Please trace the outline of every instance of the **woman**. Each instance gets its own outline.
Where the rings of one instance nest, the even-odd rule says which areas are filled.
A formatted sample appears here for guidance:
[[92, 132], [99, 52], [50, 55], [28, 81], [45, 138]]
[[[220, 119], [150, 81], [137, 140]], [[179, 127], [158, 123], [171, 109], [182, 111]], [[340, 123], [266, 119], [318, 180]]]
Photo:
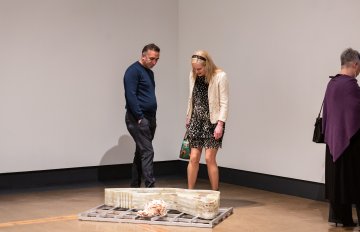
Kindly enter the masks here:
[[190, 87], [190, 92], [187, 111], [186, 125], [188, 129], [188, 137], [191, 150], [187, 171], [188, 179], [188, 188], [192, 190], [195, 186], [199, 168], [199, 163], [203, 147], [205, 150], [205, 158], [212, 191], [219, 189], [219, 173], [216, 161], [216, 156], [218, 149], [222, 146], [222, 142], [224, 134], [225, 124], [228, 112], [228, 82], [226, 73], [216, 66], [207, 52], [201, 50], [195, 52], [192, 56], [191, 60], [192, 70], [189, 77]]
[[360, 134], [360, 88], [357, 82], [356, 78], [360, 72], [360, 55], [358, 51], [348, 48], [341, 55], [341, 71], [329, 81], [326, 91], [324, 100], [323, 117], [323, 124], [326, 147], [325, 184], [326, 196], [330, 203], [329, 216], [329, 222], [340, 223], [345, 227], [351, 227], [356, 225], [353, 220], [352, 215], [352, 204], [356, 204], [358, 218], [360, 218]]

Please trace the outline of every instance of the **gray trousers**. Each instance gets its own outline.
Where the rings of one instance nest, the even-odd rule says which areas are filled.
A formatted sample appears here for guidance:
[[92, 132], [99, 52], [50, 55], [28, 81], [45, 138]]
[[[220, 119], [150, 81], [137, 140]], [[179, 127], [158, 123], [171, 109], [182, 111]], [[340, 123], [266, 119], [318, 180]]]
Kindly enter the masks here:
[[154, 152], [152, 142], [155, 133], [156, 127], [156, 117], [151, 118], [149, 117], [143, 118], [139, 124], [135, 117], [127, 110], [125, 118], [126, 125], [129, 132], [135, 142], [136, 146], [132, 167], [132, 175], [130, 187], [140, 187], [142, 178], [143, 176], [145, 184], [145, 187], [155, 187], [155, 180], [153, 166]]

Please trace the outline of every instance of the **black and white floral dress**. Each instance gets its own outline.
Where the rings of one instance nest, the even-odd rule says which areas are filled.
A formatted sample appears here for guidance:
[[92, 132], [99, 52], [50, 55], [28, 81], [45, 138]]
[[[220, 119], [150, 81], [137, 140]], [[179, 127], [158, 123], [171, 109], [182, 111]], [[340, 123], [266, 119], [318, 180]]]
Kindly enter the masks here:
[[[214, 135], [214, 131], [217, 125], [211, 123], [210, 118], [208, 98], [208, 83], [206, 83], [204, 75], [201, 77], [197, 76], [195, 82], [192, 95], [192, 101], [193, 109], [188, 130], [188, 137], [191, 148], [221, 148], [222, 144], [222, 140], [223, 136], [219, 139], [215, 141]], [[224, 136], [224, 130], [223, 133]]]

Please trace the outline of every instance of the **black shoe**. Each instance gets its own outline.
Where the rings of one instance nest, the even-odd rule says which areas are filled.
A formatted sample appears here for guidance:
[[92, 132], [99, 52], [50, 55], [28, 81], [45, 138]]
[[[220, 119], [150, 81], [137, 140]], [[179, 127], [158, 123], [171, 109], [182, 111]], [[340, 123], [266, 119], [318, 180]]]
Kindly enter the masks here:
[[335, 223], [336, 228], [339, 225], [337, 224], [342, 224], [343, 227], [356, 227], [357, 225], [357, 223], [355, 223], [352, 221], [348, 221], [342, 222], [341, 220], [333, 218], [329, 218], [329, 220], [328, 221], [332, 223]]
[[342, 223], [343, 227], [356, 227], [357, 225], [357, 223], [355, 223], [352, 221], [348, 222], [344, 222]]
[[130, 188], [140, 188], [140, 185], [136, 184], [130, 184]]
[[356, 227], [357, 225], [357, 223], [352, 222], [348, 222], [334, 221], [330, 221], [336, 224], [335, 225], [337, 228], [338, 224], [342, 224], [342, 227]]
[[357, 223], [354, 223], [352, 216], [352, 212], [351, 205], [343, 205], [345, 204], [336, 207], [338, 214], [338, 216], [337, 217], [334, 210], [334, 204], [330, 204], [329, 214], [328, 221], [334, 223], [335, 223], [336, 228], [338, 224], [342, 224], [343, 227], [353, 227], [357, 226]]

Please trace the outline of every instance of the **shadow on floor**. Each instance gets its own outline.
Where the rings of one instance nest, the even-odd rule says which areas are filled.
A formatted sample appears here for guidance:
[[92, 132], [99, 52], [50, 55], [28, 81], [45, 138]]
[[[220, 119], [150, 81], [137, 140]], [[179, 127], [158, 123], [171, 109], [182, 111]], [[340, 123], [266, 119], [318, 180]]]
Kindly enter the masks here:
[[249, 207], [249, 206], [253, 207], [263, 205], [258, 202], [251, 201], [242, 199], [236, 199], [226, 198], [222, 197], [220, 200], [220, 206], [223, 207], [231, 207], [235, 208], [240, 207]]

